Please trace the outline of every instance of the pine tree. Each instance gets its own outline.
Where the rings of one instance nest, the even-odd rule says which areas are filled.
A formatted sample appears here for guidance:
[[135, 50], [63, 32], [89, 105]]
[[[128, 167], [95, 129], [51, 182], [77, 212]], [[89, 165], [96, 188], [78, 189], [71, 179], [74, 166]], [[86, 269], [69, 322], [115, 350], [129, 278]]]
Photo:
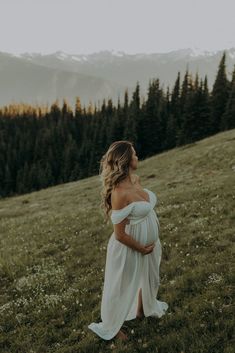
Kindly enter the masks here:
[[211, 133], [215, 133], [220, 132], [222, 115], [224, 114], [229, 95], [229, 81], [227, 80], [226, 71], [226, 64], [225, 66], [226, 54], [224, 50], [224, 52], [220, 62], [216, 78], [213, 87], [211, 97], [211, 118], [210, 116], [211, 124]]
[[58, 122], [61, 116], [61, 111], [59, 106], [59, 102], [57, 98], [56, 101], [51, 105], [50, 112], [50, 116], [51, 116], [53, 121]]
[[176, 140], [176, 146], [181, 145], [190, 142], [192, 142], [191, 133], [191, 125], [192, 127], [194, 117], [193, 116], [192, 105], [193, 107], [194, 94], [193, 83], [191, 75], [188, 71], [188, 68], [187, 68], [182, 85], [181, 95], [180, 99], [181, 113], [180, 123], [178, 127], [178, 134]]
[[134, 92], [133, 93], [131, 102], [129, 107], [125, 126], [123, 136], [124, 134], [123, 139], [129, 140], [136, 145], [137, 141], [137, 128], [140, 116], [140, 105], [139, 86], [139, 82], [137, 82], [136, 88]]
[[149, 82], [148, 92], [148, 96], [144, 106], [143, 121], [142, 132], [143, 130], [143, 139], [142, 143], [145, 156], [150, 156], [155, 153], [161, 151], [163, 142], [163, 137], [161, 134], [161, 121], [160, 114], [163, 96], [162, 98], [162, 92], [159, 86], [159, 79], [158, 79]]
[[[182, 123], [181, 110], [181, 105], [183, 104], [181, 96], [180, 87], [180, 72], [178, 72], [177, 78], [171, 95], [170, 108], [167, 125], [167, 137], [166, 135], [168, 149], [169, 148], [171, 148], [175, 147], [180, 139], [180, 131]], [[184, 84], [185, 86], [185, 81]], [[184, 93], [185, 95], [185, 90]]]
[[77, 118], [81, 116], [82, 115], [82, 111], [81, 102], [79, 97], [76, 97], [75, 108], [75, 117], [77, 117]]
[[204, 83], [201, 79], [200, 84], [200, 85], [198, 93], [198, 103], [197, 110], [198, 114], [197, 123], [197, 134], [196, 139], [201, 139], [205, 137], [210, 135], [210, 97], [208, 87], [207, 74], [204, 79]]
[[160, 140], [160, 144], [161, 146], [159, 150], [160, 152], [165, 150], [166, 149], [166, 145], [167, 127], [168, 118], [170, 111], [170, 96], [169, 85], [167, 88], [166, 96], [162, 90], [162, 94], [160, 102], [159, 112], [160, 120], [160, 128], [159, 132]]
[[224, 114], [223, 115], [221, 121], [221, 126], [220, 126], [222, 131], [235, 128], [235, 65], [234, 68], [232, 78], [231, 87], [229, 97]]

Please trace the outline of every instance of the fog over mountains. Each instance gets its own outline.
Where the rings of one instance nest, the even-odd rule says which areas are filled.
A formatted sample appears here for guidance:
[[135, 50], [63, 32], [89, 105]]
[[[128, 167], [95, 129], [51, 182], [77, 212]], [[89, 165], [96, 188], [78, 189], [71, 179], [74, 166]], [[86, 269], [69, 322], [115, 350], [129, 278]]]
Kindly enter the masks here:
[[[57, 99], [61, 102], [64, 97], [74, 108], [76, 96], [80, 97], [82, 105], [87, 106], [90, 101], [98, 106], [102, 103], [103, 99], [112, 98], [114, 104], [117, 104], [118, 96], [123, 103], [125, 89], [128, 89], [130, 98], [138, 80], [140, 87], [140, 96], [146, 96], [149, 80], [159, 77], [161, 86], [166, 90], [168, 85], [172, 90], [179, 70], [181, 74], [181, 82], [187, 68], [194, 76], [197, 71], [201, 79], [207, 74], [209, 89], [212, 87], [223, 51], [202, 51], [188, 48], [164, 53], [143, 54], [145, 53], [131, 54], [114, 51], [102, 51], [90, 54], [67, 54], [61, 51], [49, 54], [31, 53], [23, 53], [18, 55], [4, 52], [0, 52], [0, 106], [22, 102], [32, 104], [51, 104]], [[235, 64], [235, 48], [225, 49], [226, 55], [226, 67], [228, 79], [231, 79], [232, 71]]]

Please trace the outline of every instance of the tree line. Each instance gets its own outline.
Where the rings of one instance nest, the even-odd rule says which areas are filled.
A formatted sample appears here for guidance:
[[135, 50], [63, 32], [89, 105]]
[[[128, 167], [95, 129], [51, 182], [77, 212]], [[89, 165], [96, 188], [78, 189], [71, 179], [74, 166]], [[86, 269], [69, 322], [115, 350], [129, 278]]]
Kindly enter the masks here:
[[59, 184], [77, 180], [98, 174], [100, 157], [104, 154], [111, 143], [116, 140], [129, 140], [133, 142], [140, 160], [181, 145], [192, 143], [206, 137], [235, 127], [235, 65], [233, 70], [231, 82], [227, 79], [226, 68], [226, 53], [224, 52], [220, 61], [214, 83], [210, 93], [208, 88], [207, 75], [202, 80], [196, 72], [195, 77], [186, 70], [182, 80], [179, 71], [171, 92], [168, 85], [165, 93], [158, 78], [149, 80], [147, 98], [140, 99], [140, 86], [138, 81], [130, 99], [128, 90], [125, 90], [123, 103], [118, 99], [117, 107], [113, 104], [112, 99], [103, 99], [101, 108], [91, 104], [82, 108], [80, 98], [76, 96], [76, 103], [73, 111], [64, 98], [61, 108], [57, 100], [49, 107], [20, 104], [11, 104], [0, 109], [0, 197], [11, 196], [26, 193]]

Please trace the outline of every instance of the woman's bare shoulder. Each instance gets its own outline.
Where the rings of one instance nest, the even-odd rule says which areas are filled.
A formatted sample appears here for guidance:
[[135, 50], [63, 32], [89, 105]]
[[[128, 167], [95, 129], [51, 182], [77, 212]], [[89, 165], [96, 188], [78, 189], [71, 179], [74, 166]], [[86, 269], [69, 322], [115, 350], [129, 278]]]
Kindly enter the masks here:
[[128, 188], [122, 187], [117, 187], [111, 191], [111, 201], [112, 209], [120, 209], [128, 205], [129, 201], [129, 192]]

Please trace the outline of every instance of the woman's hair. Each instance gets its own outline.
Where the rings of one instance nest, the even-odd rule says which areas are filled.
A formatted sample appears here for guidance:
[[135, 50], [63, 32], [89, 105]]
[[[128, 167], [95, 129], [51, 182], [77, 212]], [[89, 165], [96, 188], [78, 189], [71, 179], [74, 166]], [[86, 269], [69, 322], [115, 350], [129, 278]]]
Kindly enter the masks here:
[[106, 220], [108, 219], [109, 213], [112, 207], [111, 202], [111, 193], [114, 187], [120, 182], [126, 178], [129, 174], [129, 166], [132, 159], [133, 152], [132, 147], [134, 147], [132, 142], [124, 140], [112, 142], [107, 151], [102, 157], [100, 163], [100, 167], [99, 174], [101, 178], [102, 183], [101, 198], [101, 203], [100, 205], [104, 212], [106, 216]]

